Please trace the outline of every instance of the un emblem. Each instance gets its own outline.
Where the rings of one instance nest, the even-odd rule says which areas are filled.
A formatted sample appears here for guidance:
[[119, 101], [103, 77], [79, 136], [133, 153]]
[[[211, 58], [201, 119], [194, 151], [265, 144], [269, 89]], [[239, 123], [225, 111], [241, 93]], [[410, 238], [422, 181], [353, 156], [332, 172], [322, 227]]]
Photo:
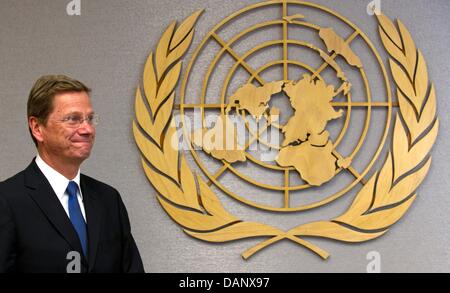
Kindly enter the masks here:
[[[172, 219], [179, 224], [188, 235], [209, 242], [224, 242], [253, 237], [269, 237], [265, 241], [241, 254], [245, 260], [265, 247], [284, 239], [290, 240], [311, 250], [326, 260], [330, 254], [303, 238], [319, 237], [348, 242], [364, 242], [381, 236], [406, 213], [416, 197], [416, 190], [428, 172], [431, 161], [429, 154], [438, 133], [439, 122], [436, 116], [436, 98], [434, 88], [429, 82], [425, 60], [402, 22], [395, 23], [382, 14], [376, 15], [381, 42], [389, 55], [389, 65], [397, 90], [396, 98], [391, 97], [391, 83], [381, 56], [369, 38], [353, 23], [330, 9], [312, 3], [290, 0], [258, 2], [227, 17], [207, 33], [194, 52], [183, 75], [182, 60], [194, 39], [194, 27], [203, 11], [197, 11], [178, 26], [173, 22], [163, 34], [154, 52], [149, 55], [143, 72], [143, 87], [138, 87], [135, 102], [134, 138], [142, 156], [142, 166], [147, 177], [156, 190], [159, 203]], [[353, 202], [341, 216], [300, 225], [287, 231], [266, 224], [240, 219], [224, 209], [212, 185], [240, 202], [260, 210], [284, 213], [305, 211], [328, 204], [353, 190], [357, 193]], [[345, 26], [347, 35], [337, 28], [314, 22], [317, 13]], [[269, 200], [241, 191], [244, 184], [253, 186], [254, 190], [266, 190], [272, 193]], [[248, 26], [239, 33], [230, 37], [228, 27], [240, 21]], [[201, 172], [194, 173], [181, 149], [186, 147]], [[228, 186], [220, 181], [227, 172], [243, 183]], [[265, 34], [263, 43], [252, 44], [252, 36], [259, 33]], [[264, 22], [248, 20], [261, 11], [268, 19]], [[371, 137], [371, 126], [375, 123], [382, 130], [377, 137]], [[202, 53], [212, 56], [212, 62], [203, 65]], [[250, 176], [262, 170], [268, 173], [263, 179]], [[379, 158], [384, 159], [379, 170], [372, 170]], [[372, 94], [373, 87], [383, 88], [383, 93]], [[372, 80], [374, 70], [382, 75], [376, 81]], [[342, 143], [358, 136], [352, 145]], [[389, 149], [385, 157], [381, 156], [383, 149]], [[392, 143], [386, 146], [390, 134]], [[311, 65], [315, 59], [319, 66]], [[225, 77], [220, 82], [217, 76]]]

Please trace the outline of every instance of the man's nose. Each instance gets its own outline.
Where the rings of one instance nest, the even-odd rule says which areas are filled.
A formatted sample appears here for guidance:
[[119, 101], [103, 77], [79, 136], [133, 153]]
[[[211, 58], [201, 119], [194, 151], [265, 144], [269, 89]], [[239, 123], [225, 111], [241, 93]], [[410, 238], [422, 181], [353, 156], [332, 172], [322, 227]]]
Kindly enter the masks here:
[[90, 134], [95, 132], [95, 126], [87, 121], [88, 120], [84, 120], [81, 124], [78, 129], [78, 132], [81, 134]]

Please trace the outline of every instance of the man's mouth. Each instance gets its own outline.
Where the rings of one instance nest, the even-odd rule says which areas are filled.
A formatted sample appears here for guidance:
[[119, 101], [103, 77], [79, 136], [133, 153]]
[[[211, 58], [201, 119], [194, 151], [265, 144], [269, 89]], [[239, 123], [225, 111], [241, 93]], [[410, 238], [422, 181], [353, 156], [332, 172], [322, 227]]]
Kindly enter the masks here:
[[77, 140], [79, 141], [72, 141], [72, 143], [79, 144], [92, 144], [92, 141], [88, 140], [82, 140], [84, 141]]

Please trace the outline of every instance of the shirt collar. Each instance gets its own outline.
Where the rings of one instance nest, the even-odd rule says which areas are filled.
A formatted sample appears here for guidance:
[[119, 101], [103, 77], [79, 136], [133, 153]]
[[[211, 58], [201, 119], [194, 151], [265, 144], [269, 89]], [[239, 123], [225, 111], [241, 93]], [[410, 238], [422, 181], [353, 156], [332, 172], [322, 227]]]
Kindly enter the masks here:
[[82, 196], [80, 188], [80, 168], [78, 171], [76, 176], [71, 181], [57, 171], [48, 165], [38, 154], [35, 161], [39, 168], [47, 179], [58, 198], [61, 200], [65, 193], [68, 185], [70, 181], [76, 182], [79, 187], [78, 195]]

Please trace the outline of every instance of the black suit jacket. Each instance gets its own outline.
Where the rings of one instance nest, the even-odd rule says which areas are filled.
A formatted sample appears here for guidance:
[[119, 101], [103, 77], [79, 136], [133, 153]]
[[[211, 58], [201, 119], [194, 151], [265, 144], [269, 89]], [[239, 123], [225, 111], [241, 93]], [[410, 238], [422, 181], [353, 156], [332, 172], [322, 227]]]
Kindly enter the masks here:
[[144, 272], [143, 266], [139, 252], [131, 233], [129, 220], [127, 212], [118, 192], [114, 188], [81, 174], [80, 182], [87, 221], [88, 239], [88, 256], [84, 258], [78, 237], [65, 211], [48, 181], [34, 161], [23, 171], [4, 182], [0, 183], [0, 272], [58, 272], [65, 273], [73, 258], [66, 259], [70, 251], [78, 251], [81, 256], [81, 272], [101, 273], [106, 272]]

